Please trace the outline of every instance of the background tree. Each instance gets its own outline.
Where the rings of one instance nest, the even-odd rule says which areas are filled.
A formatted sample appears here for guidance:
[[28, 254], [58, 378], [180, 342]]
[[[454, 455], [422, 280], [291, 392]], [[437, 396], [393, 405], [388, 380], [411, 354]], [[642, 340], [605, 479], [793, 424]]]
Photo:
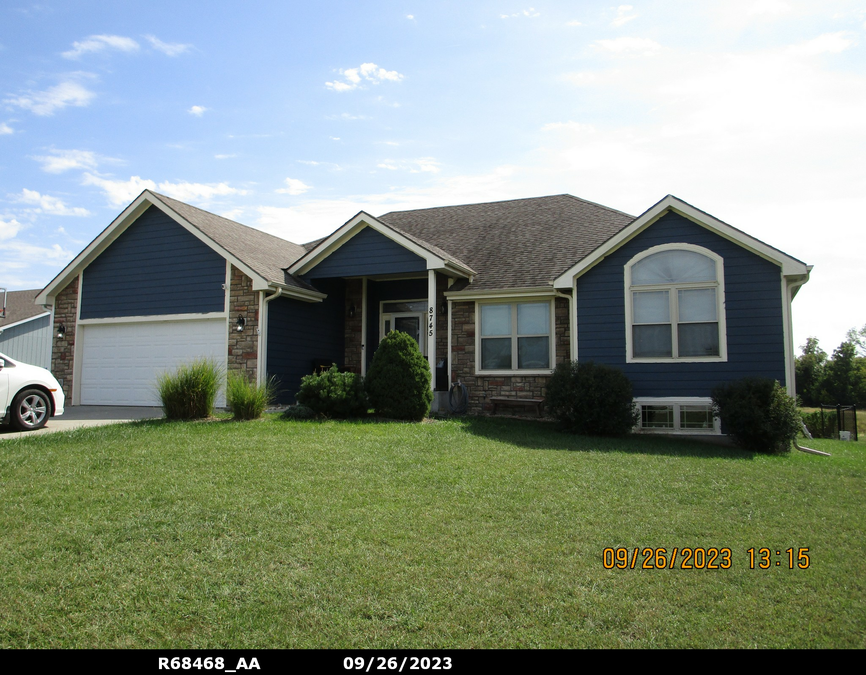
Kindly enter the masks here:
[[803, 405], [812, 407], [820, 405], [821, 389], [824, 379], [824, 372], [827, 361], [827, 353], [820, 348], [818, 339], [814, 337], [808, 337], [805, 345], [801, 345], [802, 355], [796, 359], [796, 393], [801, 399]]
[[849, 329], [846, 335], [846, 340], [854, 345], [858, 356], [862, 358], [866, 356], [866, 324], [864, 324], [862, 328], [858, 329], [854, 328]]

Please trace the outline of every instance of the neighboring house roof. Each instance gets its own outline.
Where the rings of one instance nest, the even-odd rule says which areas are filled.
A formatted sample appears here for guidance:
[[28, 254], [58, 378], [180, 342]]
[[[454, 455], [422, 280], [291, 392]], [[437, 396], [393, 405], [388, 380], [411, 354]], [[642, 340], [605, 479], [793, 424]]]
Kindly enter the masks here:
[[283, 268], [307, 252], [304, 247], [256, 229], [249, 227], [157, 193], [149, 192], [154, 196], [182, 216], [199, 230], [269, 281], [276, 283], [307, 289], [311, 288], [308, 284], [285, 273]]
[[631, 215], [568, 195], [544, 197], [386, 213], [377, 219], [429, 247], [436, 247], [449, 257], [459, 259], [478, 273], [471, 285], [472, 290], [491, 290], [550, 286], [555, 278], [625, 227], [635, 218]]
[[0, 330], [41, 317], [49, 313], [42, 307], [35, 304], [35, 298], [41, 289], [31, 289], [33, 290], [11, 291], [7, 292], [6, 297], [6, 314], [5, 318], [0, 318]]

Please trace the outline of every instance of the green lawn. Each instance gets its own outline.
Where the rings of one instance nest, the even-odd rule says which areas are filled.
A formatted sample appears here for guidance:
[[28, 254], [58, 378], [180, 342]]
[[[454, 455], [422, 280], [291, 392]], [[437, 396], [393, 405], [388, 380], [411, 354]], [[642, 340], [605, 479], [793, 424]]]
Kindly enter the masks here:
[[[866, 445], [816, 440], [810, 445], [834, 453], [830, 458], [807, 455], [761, 456], [706, 444], [652, 437], [606, 440], [561, 435], [548, 424], [516, 420], [470, 419], [419, 424], [289, 422], [273, 418], [258, 422], [136, 423], [0, 441], [0, 648], [39, 647], [282, 647], [866, 647]], [[731, 569], [604, 569], [601, 556], [605, 547], [730, 547]], [[748, 548], [772, 548], [772, 568], [749, 570]], [[789, 570], [784, 549], [809, 547], [810, 568]]]

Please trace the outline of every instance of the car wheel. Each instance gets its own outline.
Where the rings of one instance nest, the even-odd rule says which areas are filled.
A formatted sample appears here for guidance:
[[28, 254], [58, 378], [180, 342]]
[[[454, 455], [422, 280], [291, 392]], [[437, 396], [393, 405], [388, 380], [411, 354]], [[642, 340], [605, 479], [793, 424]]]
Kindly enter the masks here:
[[40, 429], [45, 425], [50, 414], [50, 403], [47, 395], [39, 390], [31, 389], [20, 392], [14, 399], [11, 414], [11, 420], [14, 426], [23, 431]]

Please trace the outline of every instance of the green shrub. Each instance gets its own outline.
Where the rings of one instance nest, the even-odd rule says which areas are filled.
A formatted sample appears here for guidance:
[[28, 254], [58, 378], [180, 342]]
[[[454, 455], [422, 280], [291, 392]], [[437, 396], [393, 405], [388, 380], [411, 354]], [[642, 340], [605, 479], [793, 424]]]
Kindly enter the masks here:
[[370, 402], [378, 415], [395, 419], [420, 421], [429, 414], [433, 396], [431, 385], [431, 373], [428, 361], [423, 357], [415, 340], [407, 334], [399, 331], [392, 331], [380, 343], [366, 377], [366, 388]]
[[368, 404], [364, 390], [363, 379], [360, 375], [353, 373], [341, 373], [335, 364], [325, 372], [308, 375], [302, 378], [300, 389], [296, 397], [299, 403], [326, 417], [339, 418], [359, 417], [367, 413]]
[[801, 418], [814, 438], [823, 438], [834, 439], [838, 438], [837, 421], [835, 411], [828, 411], [823, 414], [823, 421], [821, 410], [808, 413], [801, 413]]
[[160, 374], [157, 379], [157, 389], [166, 418], [184, 420], [205, 418], [211, 416], [218, 392], [222, 385], [222, 371], [212, 359], [197, 359], [191, 363], [179, 366], [174, 372]]
[[724, 429], [737, 445], [750, 451], [768, 453], [781, 453], [790, 451], [792, 443], [801, 429], [801, 420], [796, 402], [777, 381], [764, 378], [747, 378], [714, 387], [712, 394], [714, 413], [721, 419]]
[[616, 368], [590, 361], [584, 362], [561, 363], [557, 366], [547, 386], [546, 403], [549, 412], [566, 430], [574, 433], [590, 435], [615, 436], [628, 434], [637, 423], [638, 413], [633, 403], [631, 383], [622, 371]]
[[227, 381], [226, 398], [227, 406], [233, 414], [234, 419], [241, 420], [250, 420], [260, 418], [266, 408], [273, 402], [276, 392], [276, 381], [273, 376], [260, 385], [251, 381], [243, 375], [236, 373], [229, 373]]
[[318, 413], [306, 406], [302, 405], [289, 406], [281, 415], [281, 419], [288, 420], [303, 420], [312, 419], [318, 416]]

